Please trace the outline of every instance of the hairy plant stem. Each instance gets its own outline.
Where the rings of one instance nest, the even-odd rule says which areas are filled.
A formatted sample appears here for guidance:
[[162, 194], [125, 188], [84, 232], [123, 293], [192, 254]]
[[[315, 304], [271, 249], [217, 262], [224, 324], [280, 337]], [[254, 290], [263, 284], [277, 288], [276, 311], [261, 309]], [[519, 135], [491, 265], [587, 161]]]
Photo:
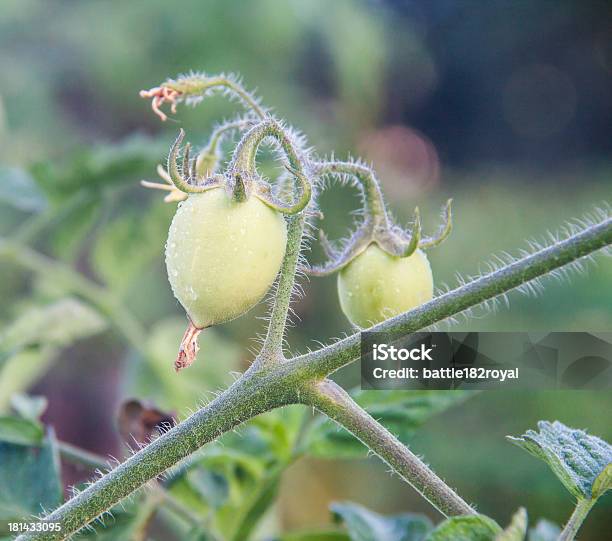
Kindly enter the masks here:
[[295, 280], [295, 274], [299, 259], [305, 220], [304, 213], [288, 217], [288, 230], [286, 250], [277, 285], [277, 292], [271, 313], [266, 338], [257, 362], [267, 363], [282, 359], [283, 355], [282, 349], [287, 317]]
[[354, 401], [345, 390], [331, 380], [324, 380], [315, 385], [311, 394], [305, 394], [302, 398], [308, 405], [313, 405], [320, 411], [348, 430], [370, 450], [376, 454], [445, 516], [463, 515], [476, 513], [470, 506], [426, 465], [392, 434]]
[[[375, 421], [356, 410], [343, 398], [338, 404], [339, 393], [333, 393], [334, 400], [313, 393], [313, 387], [331, 373], [359, 357], [359, 333], [314, 352], [272, 365], [256, 362], [230, 387], [210, 403], [139, 451], [46, 517], [42, 521], [60, 523], [62, 532], [29, 532], [20, 536], [18, 541], [64, 539], [83, 527], [117, 503], [197, 450], [203, 445], [257, 415], [275, 408], [294, 403], [306, 404], [321, 408], [367, 443], [409, 482], [424, 492], [428, 498], [447, 513], [472, 512], [467, 504], [463, 505], [453, 491], [436, 477], [434, 490], [424, 485], [424, 472], [428, 470], [426, 464], [417, 464], [418, 458], [402, 449], [396, 439]], [[488, 275], [481, 277], [422, 306], [378, 325], [374, 329], [396, 334], [413, 332], [454, 315], [470, 307], [495, 297], [537, 277], [585, 256], [612, 243], [612, 219], [606, 219], [600, 223]], [[359, 420], [365, 427], [356, 426]]]
[[596, 498], [592, 499], [580, 498], [569, 520], [565, 526], [558, 539], [558, 541], [570, 541], [574, 540], [577, 533], [588, 514], [596, 501]]

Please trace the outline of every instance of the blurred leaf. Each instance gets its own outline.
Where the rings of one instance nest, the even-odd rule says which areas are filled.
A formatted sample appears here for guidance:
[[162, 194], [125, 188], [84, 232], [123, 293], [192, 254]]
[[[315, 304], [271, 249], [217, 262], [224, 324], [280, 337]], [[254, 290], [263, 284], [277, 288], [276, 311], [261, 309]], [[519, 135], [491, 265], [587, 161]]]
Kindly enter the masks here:
[[[612, 463], [612, 446], [603, 440], [594, 436], [589, 435], [584, 431], [570, 428], [557, 421], [552, 423], [545, 421], [539, 421], [538, 426], [540, 433], [530, 430], [520, 437], [508, 437], [509, 440], [533, 455], [545, 461], [559, 479], [572, 494], [578, 498], [597, 498], [610, 487], [610, 471], [605, 472], [607, 466]], [[600, 475], [602, 476], [595, 486], [595, 482]]]
[[106, 187], [116, 185], [123, 182], [137, 182], [139, 176], [149, 174], [157, 163], [162, 160], [167, 150], [164, 145], [145, 137], [136, 135], [115, 144], [100, 144], [94, 147], [83, 149], [69, 159], [60, 164], [48, 162], [41, 162], [34, 165], [31, 170], [36, 181], [49, 196], [57, 200], [61, 200], [71, 196], [78, 190], [98, 191]]
[[29, 346], [44, 345], [63, 347], [69, 345], [78, 339], [93, 335], [103, 331], [106, 327], [106, 323], [99, 313], [88, 305], [76, 299], [68, 297], [44, 306], [35, 306], [21, 314], [0, 336], [0, 351], [17, 351]]
[[561, 533], [561, 528], [557, 525], [544, 519], [540, 519], [537, 523], [535, 528], [529, 529], [528, 536], [528, 541], [556, 541]]
[[[432, 416], [460, 403], [474, 394], [468, 391], [368, 391], [358, 390], [351, 393], [356, 402], [367, 410], [372, 416], [383, 424], [403, 442], [408, 441], [419, 427]], [[344, 429], [339, 429], [336, 424], [324, 417], [318, 419], [308, 435], [307, 452], [311, 455], [324, 458], [354, 458], [366, 456], [366, 448], [360, 442]]]
[[0, 442], [4, 442], [19, 445], [33, 446], [40, 445], [44, 434], [43, 427], [38, 423], [30, 420], [7, 416], [0, 416]]
[[468, 515], [449, 518], [439, 524], [430, 534], [425, 541], [493, 541], [502, 531], [498, 524], [490, 518], [483, 515]]
[[85, 238], [92, 229], [101, 214], [101, 204], [99, 198], [83, 198], [78, 204], [69, 209], [62, 217], [61, 221], [54, 227], [51, 239], [51, 245], [53, 250], [53, 254], [62, 259], [69, 259], [75, 255], [79, 250]]
[[47, 204], [46, 197], [38, 187], [29, 173], [20, 169], [0, 166], [0, 202], [2, 202], [24, 211], [33, 212], [39, 212], [45, 208]]
[[34, 306], [22, 313], [0, 336], [0, 412], [7, 407], [14, 392], [24, 391], [45, 372], [59, 349], [69, 345], [80, 339], [99, 333], [106, 328], [107, 323], [93, 308], [76, 299], [68, 297], [43, 306]]
[[97, 274], [115, 290], [121, 292], [125, 291], [138, 276], [139, 272], [153, 259], [161, 256], [171, 217], [174, 207], [157, 201], [147, 209], [140, 209], [124, 213], [102, 229], [99, 235], [92, 255], [94, 268]]
[[381, 515], [354, 503], [347, 502], [345, 503], [333, 503], [330, 507], [336, 520], [342, 521], [346, 525], [351, 541], [422, 541], [433, 526], [430, 520], [425, 515], [411, 514], [402, 514], [391, 516]]
[[312, 531], [303, 531], [286, 533], [272, 539], [272, 541], [351, 541], [350, 537], [344, 532], [333, 530], [320, 530], [318, 531], [314, 530]]
[[171, 477], [168, 487], [172, 494], [185, 505], [189, 506], [197, 513], [211, 517], [211, 527], [220, 533], [222, 538], [233, 539], [242, 539], [246, 538], [275, 499], [281, 474], [290, 462], [304, 412], [302, 408], [287, 407], [261, 415], [247, 423], [237, 432], [225, 434], [219, 441], [205, 449], [202, 456], [198, 457]]
[[10, 401], [12, 407], [18, 415], [25, 419], [32, 421], [38, 421], [46, 409], [48, 404], [46, 397], [42, 396], [32, 396], [20, 393], [12, 396]]
[[0, 442], [0, 521], [19, 521], [41, 513], [45, 509], [52, 509], [58, 506], [62, 500], [62, 491], [57, 446], [53, 432], [50, 430], [45, 438], [41, 447], [30, 447], [3, 442]]
[[6, 411], [10, 403], [12, 396], [17, 392], [21, 392], [26, 389], [41, 376], [48, 368], [55, 357], [57, 352], [55, 348], [44, 347], [40, 349], [31, 349], [22, 351], [10, 357], [5, 363], [0, 366], [0, 412]]
[[524, 541], [527, 529], [528, 519], [526, 509], [521, 507], [517, 511], [513, 516], [510, 525], [495, 537], [495, 541]]

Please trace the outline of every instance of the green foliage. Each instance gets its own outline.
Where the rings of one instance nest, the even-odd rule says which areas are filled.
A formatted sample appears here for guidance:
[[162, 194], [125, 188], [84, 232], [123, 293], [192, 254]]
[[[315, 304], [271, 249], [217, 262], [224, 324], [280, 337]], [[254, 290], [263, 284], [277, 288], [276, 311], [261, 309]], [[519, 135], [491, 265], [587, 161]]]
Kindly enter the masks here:
[[427, 541], [493, 541], [502, 531], [498, 524], [490, 518], [483, 515], [475, 515], [473, 516], [463, 516], [448, 518], [434, 529], [425, 540]]
[[520, 508], [513, 516], [510, 525], [495, 537], [495, 541], [523, 541], [527, 532], [528, 518], [526, 510], [524, 508]]
[[144, 269], [160, 252], [160, 242], [166, 235], [172, 209], [160, 201], [151, 206], [144, 215], [140, 209], [126, 212], [117, 217], [105, 226], [98, 236], [92, 255], [92, 260], [96, 273], [108, 286], [121, 295], [125, 294]]
[[10, 205], [20, 210], [30, 212], [40, 212], [46, 207], [47, 203], [45, 195], [38, 187], [31, 175], [20, 169], [0, 166], [0, 201], [1, 203]]
[[508, 437], [509, 440], [538, 458], [544, 460], [559, 479], [570, 492], [578, 498], [596, 499], [611, 487], [612, 446], [606, 442], [581, 430], [572, 429], [557, 421], [552, 423], [545, 421], [538, 422], [539, 433], [531, 430], [519, 437]]
[[0, 442], [4, 442], [21, 445], [40, 445], [44, 434], [43, 428], [37, 423], [30, 420], [7, 416], [0, 416]]
[[45, 304], [34, 305], [23, 311], [17, 319], [0, 334], [0, 411], [6, 409], [14, 393], [19, 393], [25, 390], [42, 376], [48, 369], [51, 363], [61, 349], [81, 339], [100, 333], [106, 329], [107, 323], [97, 310], [75, 298], [68, 297]]
[[557, 541], [558, 538], [561, 532], [561, 528], [552, 522], [544, 519], [540, 519], [534, 528], [530, 528], [528, 534], [528, 541]]
[[92, 192], [97, 193], [122, 184], [131, 183], [139, 176], [149, 174], [154, 164], [164, 158], [165, 149], [153, 140], [139, 136], [133, 136], [115, 144], [102, 144], [81, 149], [71, 158], [59, 163], [55, 162], [38, 162], [32, 166], [31, 172], [36, 182], [48, 196], [52, 200], [57, 202], [72, 198], [79, 192]]
[[390, 516], [384, 516], [373, 512], [359, 505], [352, 503], [335, 503], [330, 507], [335, 517], [346, 525], [351, 541], [424, 541], [432, 527], [431, 521], [423, 515], [411, 514], [405, 514]]
[[286, 408], [262, 415], [248, 423], [236, 433], [227, 434], [184, 467], [171, 475], [168, 481], [168, 489], [172, 495], [195, 511], [198, 515], [208, 517], [205, 525], [223, 539], [247, 539], [249, 534], [274, 501], [277, 494], [282, 473], [295, 458], [298, 437], [304, 413], [300, 408]]
[[[459, 405], [475, 393], [467, 391], [379, 391], [355, 390], [352, 395], [356, 402], [373, 416], [381, 422], [403, 442], [409, 441], [419, 427], [431, 417], [449, 408]], [[308, 453], [314, 456], [324, 458], [353, 458], [362, 457], [367, 454], [367, 449], [346, 430], [338, 428], [336, 424], [322, 417], [317, 419], [309, 434], [307, 443]]]
[[[61, 503], [62, 495], [57, 444], [52, 430], [49, 430], [40, 447], [36, 447], [0, 441], [0, 533], [5, 532], [7, 522], [23, 521], [39, 515], [44, 511], [55, 507]], [[22, 424], [22, 434], [26, 434], [31, 428], [23, 430]]]

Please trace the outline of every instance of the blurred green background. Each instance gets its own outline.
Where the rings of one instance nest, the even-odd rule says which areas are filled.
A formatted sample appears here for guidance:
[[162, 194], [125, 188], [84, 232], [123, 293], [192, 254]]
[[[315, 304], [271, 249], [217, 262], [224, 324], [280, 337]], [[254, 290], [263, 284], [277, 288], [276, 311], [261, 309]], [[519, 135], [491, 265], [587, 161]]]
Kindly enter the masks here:
[[[0, 261], [0, 329], [32, 336], [17, 358], [0, 365], [0, 411], [8, 411], [12, 393], [24, 391], [49, 398], [44, 421], [54, 426], [59, 438], [104, 455], [125, 453], [114, 424], [118, 405], [128, 397], [147, 399], [182, 416], [232, 379], [228, 372], [245, 368], [264, 326], [265, 305], [236, 321], [204, 333], [195, 377], [174, 376], [171, 365], [184, 327], [184, 315], [171, 294], [165, 274], [163, 248], [173, 207], [137, 185], [141, 177], [152, 180], [180, 126], [194, 143], [204, 143], [214, 121], [231, 116], [237, 108], [215, 97], [196, 109], [184, 108], [163, 125], [137, 93], [187, 70], [238, 72], [278, 115], [303, 131], [319, 154], [358, 155], [374, 163], [393, 213], [405, 223], [418, 203], [428, 232], [436, 228], [442, 203], [453, 196], [455, 225], [451, 239], [429, 254], [437, 283], [454, 286], [457, 275], [478, 274], [493, 254], [504, 250], [516, 255], [528, 238], [539, 238], [611, 199], [612, 53], [609, 31], [612, 8], [605, 2], [557, 2], [277, 1], [90, 2], [26, 0], [4, 0], [0, 5], [0, 220], [0, 236], [28, 245], [63, 265], [35, 260], [26, 273], [14, 254], [4, 252]], [[505, 441], [504, 435], [521, 433], [541, 419], [557, 419], [612, 441], [612, 394], [603, 392], [483, 393], [427, 423], [411, 441], [412, 448], [480, 510], [505, 524], [519, 505], [526, 506], [533, 521], [542, 516], [562, 524], [571, 511], [573, 502], [547, 468]], [[418, 511], [440, 519], [413, 491], [373, 459], [357, 461], [302, 460], [290, 468], [266, 528], [275, 531], [329, 523], [329, 502], [348, 498], [381, 512]], [[574, 275], [570, 282], [546, 281], [546, 291], [536, 298], [512, 294], [508, 308], [457, 323], [457, 330], [610, 330], [612, 326], [612, 263], [599, 259], [586, 275]], [[295, 305], [296, 323], [288, 337], [294, 353], [352, 330], [338, 308], [334, 277], [305, 281], [306, 296]], [[73, 269], [110, 291], [107, 309], [121, 320], [111, 299], [117, 298], [136, 317], [126, 341], [90, 303], [57, 306], [58, 299], [85, 299], [100, 292], [84, 291], [63, 269]], [[351, 189], [335, 187], [323, 194], [324, 227], [333, 239], [342, 236], [358, 203]], [[593, 511], [580, 539], [603, 539], [612, 529], [609, 494]], [[45, 333], [30, 323], [72, 320], [75, 327]], [[86, 480], [88, 473], [67, 467], [65, 484]], [[341, 381], [355, 381], [350, 371], [338, 375]], [[316, 246], [309, 258], [322, 257]]]

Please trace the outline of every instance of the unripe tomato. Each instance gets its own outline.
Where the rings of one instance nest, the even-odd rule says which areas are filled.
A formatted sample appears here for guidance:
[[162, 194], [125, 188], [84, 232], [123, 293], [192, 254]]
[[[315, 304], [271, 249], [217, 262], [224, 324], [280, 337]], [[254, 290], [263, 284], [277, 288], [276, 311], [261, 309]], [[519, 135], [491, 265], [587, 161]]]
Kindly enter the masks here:
[[272, 284], [280, 268], [284, 256], [287, 232], [285, 221], [281, 215], [254, 196], [240, 202], [233, 200], [222, 187], [191, 195], [180, 204], [170, 226], [166, 249], [166, 263], [169, 280], [174, 294], [186, 311], [193, 324], [198, 328], [203, 328], [236, 318], [258, 303]]
[[433, 295], [433, 281], [431, 269], [425, 253], [418, 249], [410, 256], [403, 258], [390, 255], [374, 244], [370, 244], [367, 249], [342, 269], [338, 275], [338, 289], [341, 307], [344, 313], [353, 324], [361, 328], [365, 328], [418, 306], [432, 299]]

